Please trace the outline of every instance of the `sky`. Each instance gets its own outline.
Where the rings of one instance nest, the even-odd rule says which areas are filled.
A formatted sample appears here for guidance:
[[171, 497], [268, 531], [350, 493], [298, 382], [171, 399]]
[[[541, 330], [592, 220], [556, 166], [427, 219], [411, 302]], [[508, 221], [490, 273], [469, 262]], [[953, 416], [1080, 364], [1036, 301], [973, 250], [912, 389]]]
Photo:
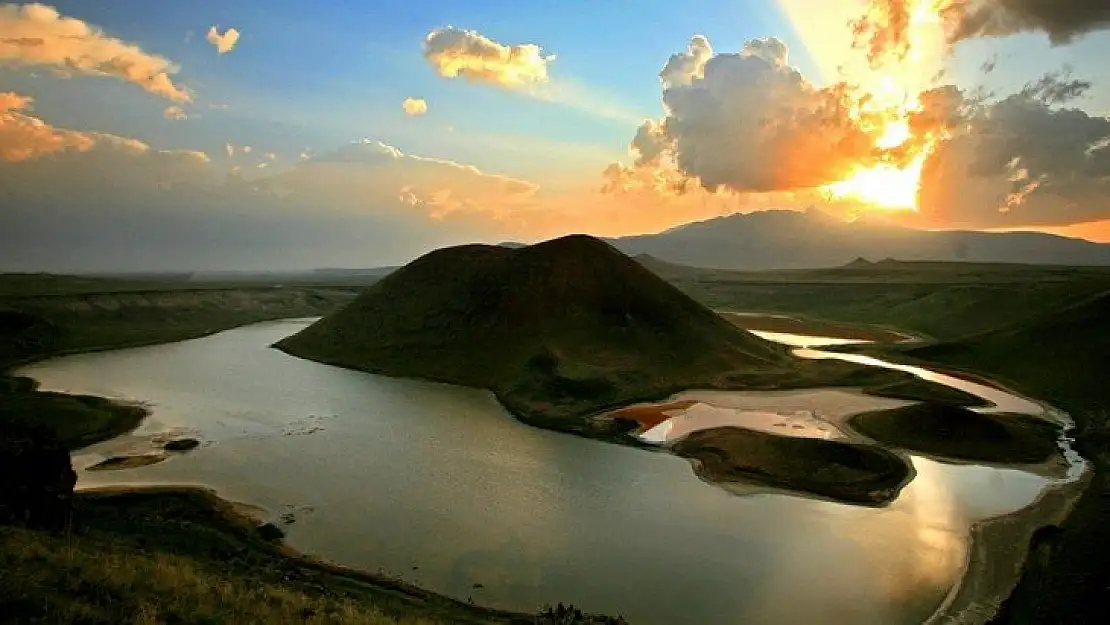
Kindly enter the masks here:
[[576, 231], [611, 236], [656, 232], [690, 221], [771, 208], [817, 208], [851, 219], [873, 212], [908, 226], [921, 228], [1034, 229], [1110, 242], [1110, 11], [1103, 0], [1072, 0], [1061, 10], [1030, 0], [871, 0], [529, 1], [379, 3], [362, 0], [175, 1], [119, 0], [104, 4], [73, 0], [44, 4], [0, 4], [0, 270], [67, 271], [360, 267], [404, 262], [435, 247], [466, 242], [535, 241]]

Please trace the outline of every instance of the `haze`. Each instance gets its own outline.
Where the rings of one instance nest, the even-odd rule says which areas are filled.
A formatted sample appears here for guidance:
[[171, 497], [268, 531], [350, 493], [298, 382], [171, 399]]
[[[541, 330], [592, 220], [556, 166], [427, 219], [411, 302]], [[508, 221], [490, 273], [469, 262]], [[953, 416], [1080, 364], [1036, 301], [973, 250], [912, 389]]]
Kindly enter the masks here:
[[931, 0], [831, 3], [802, 0], [675, 3], [594, 3], [565, 12], [562, 2], [410, 3], [402, 7], [358, 2], [162, 3], [127, 0], [97, 5], [77, 1], [0, 6], [0, 270], [98, 271], [360, 267], [403, 263], [435, 247], [466, 242], [537, 241], [576, 231], [610, 237], [650, 233], [735, 212], [814, 208], [845, 220], [876, 216], [886, 223], [929, 229], [1037, 230], [1110, 241], [1110, 88], [1103, 79], [1110, 41], [1100, 2], [1080, 3], [1065, 19], [1044, 20], [1013, 2], [981, 2], [954, 12]]

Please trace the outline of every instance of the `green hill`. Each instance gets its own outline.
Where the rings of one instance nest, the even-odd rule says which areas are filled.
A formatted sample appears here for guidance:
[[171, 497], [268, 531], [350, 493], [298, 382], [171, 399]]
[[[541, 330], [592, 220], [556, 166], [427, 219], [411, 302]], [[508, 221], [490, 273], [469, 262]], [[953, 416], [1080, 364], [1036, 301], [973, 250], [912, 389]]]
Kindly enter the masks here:
[[1060, 310], [1042, 314], [1025, 323], [1011, 324], [963, 340], [920, 347], [908, 352], [915, 357], [977, 372], [988, 372], [1023, 392], [1045, 400], [1069, 412], [1077, 426], [1076, 449], [1094, 463], [1094, 475], [1082, 498], [1062, 525], [1037, 532], [1021, 582], [992, 624], [1005, 625], [1052, 623], [1103, 623], [1110, 600], [1110, 576], [1106, 564], [1110, 556], [1110, 386], [1105, 375], [1110, 369], [1110, 291]]
[[414, 377], [492, 389], [513, 412], [533, 422], [556, 422], [607, 407], [696, 386], [720, 386], [727, 378], [788, 377], [797, 366], [784, 350], [736, 328], [614, 248], [592, 237], [576, 235], [517, 249], [478, 245], [449, 248], [429, 253], [373, 285], [350, 305], [277, 345], [292, 354], [337, 365], [395, 376]]

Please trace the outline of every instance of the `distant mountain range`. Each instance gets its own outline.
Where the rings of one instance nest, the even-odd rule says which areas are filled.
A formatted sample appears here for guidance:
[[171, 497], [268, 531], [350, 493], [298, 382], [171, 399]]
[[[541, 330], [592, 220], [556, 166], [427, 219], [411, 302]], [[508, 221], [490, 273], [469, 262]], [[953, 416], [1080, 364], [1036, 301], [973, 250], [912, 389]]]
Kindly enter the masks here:
[[841, 266], [860, 258], [876, 261], [890, 258], [905, 261], [950, 261], [1069, 265], [1110, 265], [1110, 245], [1035, 232], [996, 233], [971, 231], [924, 231], [873, 220], [848, 223], [815, 210], [806, 212], [773, 210], [717, 218], [684, 225], [656, 234], [616, 238], [608, 241], [631, 257], [646, 254], [668, 262], [701, 267], [744, 270], [793, 269]]

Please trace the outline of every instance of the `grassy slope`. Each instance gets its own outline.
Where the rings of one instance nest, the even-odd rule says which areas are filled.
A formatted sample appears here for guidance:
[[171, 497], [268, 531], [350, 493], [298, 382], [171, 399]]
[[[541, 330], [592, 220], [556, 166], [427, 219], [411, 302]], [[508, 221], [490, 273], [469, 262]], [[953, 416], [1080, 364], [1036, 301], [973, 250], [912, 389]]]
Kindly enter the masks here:
[[994, 330], [1001, 325], [1031, 321], [1062, 306], [1110, 289], [1110, 272], [1097, 269], [1040, 268], [1023, 266], [926, 263], [878, 263], [875, 267], [779, 272], [708, 272], [696, 269], [667, 275], [674, 284], [699, 301], [715, 309], [799, 314], [826, 320], [894, 327], [941, 340], [951, 340]]
[[1103, 623], [1110, 603], [1110, 488], [1110, 384], [1104, 379], [1110, 368], [1110, 294], [1106, 294], [1028, 323], [1004, 328], [962, 341], [918, 348], [910, 353], [916, 357], [972, 371], [992, 373], [1030, 395], [1047, 400], [1070, 413], [1077, 425], [1077, 449], [1095, 463], [1095, 479], [1059, 532], [1042, 532], [1021, 584], [1006, 605], [998, 623]]
[[[347, 571], [290, 556], [284, 550], [260, 538], [250, 522], [232, 513], [228, 505], [201, 491], [163, 491], [145, 493], [93, 494], [78, 497], [75, 513], [77, 531], [66, 536], [0, 526], [0, 623], [83, 623], [91, 625], [174, 623], [321, 623], [362, 625], [464, 623], [556, 623], [552, 620], [485, 609], [442, 597], [384, 578]], [[576, 622], [607, 622], [598, 618]]]
[[664, 268], [672, 282], [697, 299], [715, 308], [796, 314], [851, 323], [873, 323], [933, 337], [938, 343], [909, 349], [905, 356], [989, 376], [1033, 397], [1043, 399], [1071, 413], [1079, 429], [1078, 450], [1095, 463], [1095, 480], [1061, 529], [1043, 531], [1034, 546], [1023, 580], [995, 622], [1004, 624], [1101, 623], [1110, 604], [1110, 474], [1110, 385], [1104, 381], [1110, 366], [1110, 281], [1103, 269], [926, 263], [879, 263], [886, 266], [787, 272], [744, 273]]
[[601, 408], [660, 396], [685, 388], [730, 385], [767, 387], [808, 382], [831, 370], [841, 376], [848, 368], [794, 361], [780, 348], [742, 332], [606, 244], [587, 237], [570, 237], [519, 250], [485, 246], [467, 246], [436, 251], [391, 274], [342, 310], [279, 344], [293, 353], [329, 363], [398, 376], [417, 377], [492, 389], [512, 411], [532, 422], [564, 425]]
[[700, 302], [717, 309], [782, 313], [848, 323], [870, 323], [936, 338], [932, 345], [910, 348], [900, 357], [938, 363], [997, 379], [1030, 396], [1043, 399], [1071, 413], [1079, 428], [1078, 450], [1095, 463], [1094, 481], [1062, 528], [1043, 530], [1035, 540], [1023, 579], [995, 622], [999, 624], [1102, 623], [1110, 600], [1110, 496], [1110, 385], [1104, 381], [1110, 366], [1110, 276], [1105, 268], [1044, 267], [1011, 265], [883, 262], [859, 263], [832, 269], [766, 272], [721, 271], [663, 263], [649, 258], [644, 262]]
[[1055, 443], [1059, 434], [1058, 428], [1038, 418], [1019, 415], [996, 415], [981, 414], [956, 406], [928, 403], [918, 403], [900, 408], [857, 415], [851, 419], [852, 428], [881, 443], [919, 453], [947, 459], [1006, 464], [1044, 462], [1058, 450]]

